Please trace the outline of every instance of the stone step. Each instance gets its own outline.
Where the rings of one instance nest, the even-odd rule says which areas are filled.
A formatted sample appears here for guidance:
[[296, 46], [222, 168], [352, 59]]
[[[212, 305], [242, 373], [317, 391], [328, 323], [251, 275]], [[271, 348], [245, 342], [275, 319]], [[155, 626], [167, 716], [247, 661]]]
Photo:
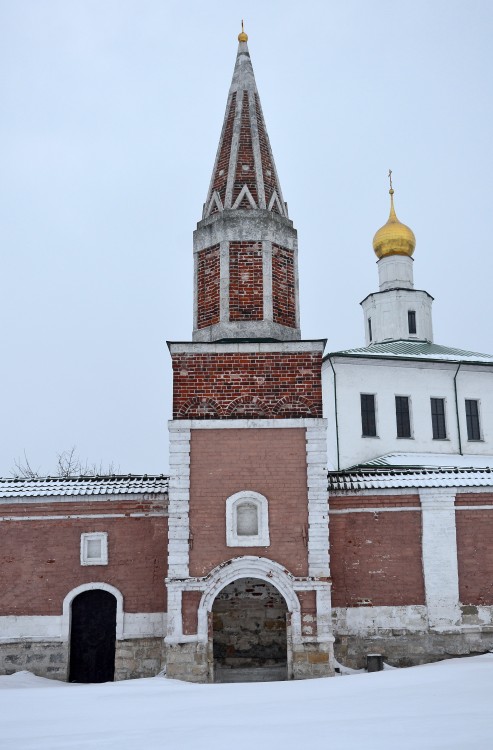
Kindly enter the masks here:
[[283, 681], [287, 680], [287, 668], [285, 664], [280, 666], [254, 667], [248, 667], [236, 668], [216, 666], [214, 670], [214, 682], [219, 683], [261, 682], [274, 681]]

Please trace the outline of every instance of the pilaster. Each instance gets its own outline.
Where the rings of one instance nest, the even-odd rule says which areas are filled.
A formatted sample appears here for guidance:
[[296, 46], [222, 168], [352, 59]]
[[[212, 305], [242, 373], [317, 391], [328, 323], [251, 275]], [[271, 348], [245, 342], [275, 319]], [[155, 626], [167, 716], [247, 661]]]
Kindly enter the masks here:
[[429, 624], [432, 630], [448, 630], [460, 626], [460, 617], [457, 550], [455, 514], [455, 493], [452, 488], [436, 489], [424, 489], [419, 491], [422, 513], [422, 553], [426, 600]]

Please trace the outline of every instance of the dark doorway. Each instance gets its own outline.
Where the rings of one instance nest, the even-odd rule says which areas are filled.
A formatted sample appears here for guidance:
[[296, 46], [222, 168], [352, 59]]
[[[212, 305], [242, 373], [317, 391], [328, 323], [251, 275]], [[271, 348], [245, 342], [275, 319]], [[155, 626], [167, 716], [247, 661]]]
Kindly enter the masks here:
[[220, 591], [214, 602], [212, 610], [213, 638], [214, 678], [216, 682], [237, 682], [283, 680], [287, 679], [287, 618], [288, 610], [284, 598], [274, 586], [264, 581], [252, 578], [243, 578], [230, 584]]
[[116, 598], [111, 594], [99, 588], [81, 593], [75, 597], [72, 603], [69, 681], [83, 683], [100, 683], [114, 680], [115, 659], [116, 621]]

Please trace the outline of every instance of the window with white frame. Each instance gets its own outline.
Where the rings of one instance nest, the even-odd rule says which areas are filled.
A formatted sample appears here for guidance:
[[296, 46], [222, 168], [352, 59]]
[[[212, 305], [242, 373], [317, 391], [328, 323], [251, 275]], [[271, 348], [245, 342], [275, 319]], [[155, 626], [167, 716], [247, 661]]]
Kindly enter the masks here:
[[97, 565], [108, 565], [108, 536], [107, 532], [93, 532], [91, 533], [82, 533], [80, 544], [80, 561], [82, 566]]
[[270, 546], [268, 518], [268, 503], [267, 498], [257, 492], [245, 490], [237, 493], [228, 498], [226, 502], [226, 541], [228, 547], [249, 546]]

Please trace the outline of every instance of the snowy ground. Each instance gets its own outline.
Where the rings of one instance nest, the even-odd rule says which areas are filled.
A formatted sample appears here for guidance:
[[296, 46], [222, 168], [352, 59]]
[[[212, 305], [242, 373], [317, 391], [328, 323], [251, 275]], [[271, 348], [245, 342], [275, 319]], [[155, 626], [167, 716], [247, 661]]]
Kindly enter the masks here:
[[404, 669], [298, 682], [221, 685], [192, 685], [160, 677], [99, 685], [69, 685], [36, 677], [26, 672], [0, 678], [0, 749], [5, 750], [66, 750], [92, 748], [99, 750], [149, 750], [170, 748], [174, 750], [296, 750], [310, 746], [331, 750], [362, 748], [366, 750], [421, 750], [431, 748], [489, 750], [493, 749], [493, 654]]

